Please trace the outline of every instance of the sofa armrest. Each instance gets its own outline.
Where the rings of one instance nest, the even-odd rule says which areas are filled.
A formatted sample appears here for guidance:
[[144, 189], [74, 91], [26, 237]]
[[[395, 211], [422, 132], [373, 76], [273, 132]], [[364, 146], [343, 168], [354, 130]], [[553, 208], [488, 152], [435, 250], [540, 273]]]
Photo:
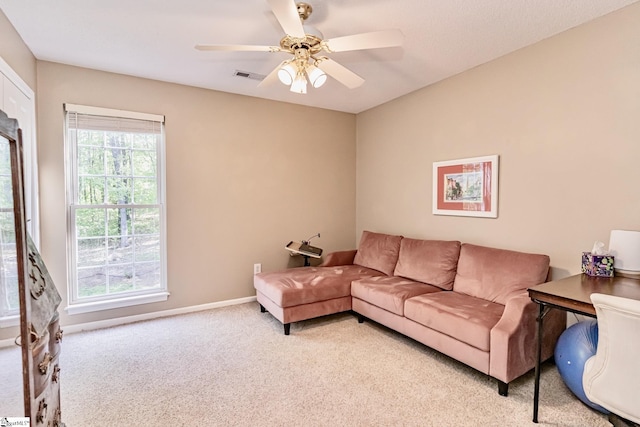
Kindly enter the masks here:
[[357, 250], [353, 250], [341, 251], [333, 252], [328, 254], [320, 265], [322, 267], [327, 267], [345, 265], [352, 265], [356, 254]]
[[[491, 331], [490, 340], [490, 360], [489, 375], [506, 383], [522, 375], [535, 367], [537, 343], [536, 331], [539, 306], [530, 299], [528, 292], [524, 290], [515, 294], [508, 299], [502, 317]], [[552, 309], [545, 317], [543, 323], [543, 340], [541, 360], [544, 361], [552, 356], [557, 340], [566, 327], [566, 313], [560, 310]]]

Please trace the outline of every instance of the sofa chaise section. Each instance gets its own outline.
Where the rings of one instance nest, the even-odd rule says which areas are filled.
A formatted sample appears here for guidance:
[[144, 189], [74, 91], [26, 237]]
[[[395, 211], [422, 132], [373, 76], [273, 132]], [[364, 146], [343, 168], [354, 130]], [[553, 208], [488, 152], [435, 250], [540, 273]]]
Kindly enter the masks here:
[[304, 267], [272, 272], [259, 273], [254, 276], [254, 286], [261, 311], [270, 313], [283, 324], [285, 336], [290, 334], [290, 323], [351, 310], [351, 283], [355, 280], [392, 274], [396, 264], [402, 237], [374, 233], [363, 235], [358, 251], [345, 251], [329, 254], [324, 263], [317, 267]]

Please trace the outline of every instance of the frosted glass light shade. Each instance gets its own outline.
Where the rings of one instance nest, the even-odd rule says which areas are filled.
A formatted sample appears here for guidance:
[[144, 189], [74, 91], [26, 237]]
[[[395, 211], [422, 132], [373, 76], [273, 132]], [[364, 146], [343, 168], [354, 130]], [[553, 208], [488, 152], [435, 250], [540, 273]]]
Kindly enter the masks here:
[[303, 73], [298, 73], [295, 78], [291, 86], [290, 91], [296, 93], [302, 94], [306, 94], [307, 92], [307, 82], [306, 78]]
[[295, 67], [292, 63], [288, 63], [283, 65], [278, 72], [278, 77], [281, 82], [286, 85], [291, 85], [294, 81], [297, 71]]
[[610, 235], [609, 250], [610, 254], [614, 256], [614, 266], [615, 272], [623, 275], [640, 276], [640, 231], [620, 230], [612, 230]]
[[327, 79], [327, 75], [320, 69], [313, 65], [309, 65], [307, 68], [307, 74], [311, 83], [314, 88], [319, 88], [325, 83]]

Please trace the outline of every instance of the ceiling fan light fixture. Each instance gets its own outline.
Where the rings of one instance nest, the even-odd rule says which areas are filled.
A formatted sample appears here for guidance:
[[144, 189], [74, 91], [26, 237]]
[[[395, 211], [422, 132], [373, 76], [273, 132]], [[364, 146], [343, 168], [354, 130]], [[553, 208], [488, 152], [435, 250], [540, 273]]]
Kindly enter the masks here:
[[311, 83], [314, 88], [320, 88], [325, 83], [327, 79], [327, 75], [322, 70], [317, 67], [313, 65], [309, 65], [306, 71], [308, 76]]
[[292, 62], [288, 62], [279, 69], [278, 73], [278, 77], [281, 82], [286, 85], [292, 85], [297, 74], [297, 70]]
[[306, 94], [307, 92], [307, 80], [304, 75], [303, 73], [298, 73], [295, 78], [292, 84], [291, 85], [290, 91], [296, 93], [302, 94]]
[[325, 84], [328, 76], [352, 90], [364, 84], [364, 79], [332, 59], [320, 55], [322, 51], [329, 53], [395, 47], [402, 45], [403, 36], [401, 30], [382, 30], [325, 39], [321, 31], [313, 26], [304, 24], [314, 9], [307, 3], [289, 0], [267, 0], [276, 19], [286, 34], [280, 39], [279, 46], [229, 45], [196, 45], [195, 49], [209, 51], [279, 52], [292, 54], [293, 58], [283, 61], [264, 77], [258, 86], [266, 86], [278, 79], [294, 93], [307, 94], [307, 83], [311, 83], [313, 88], [319, 88]]

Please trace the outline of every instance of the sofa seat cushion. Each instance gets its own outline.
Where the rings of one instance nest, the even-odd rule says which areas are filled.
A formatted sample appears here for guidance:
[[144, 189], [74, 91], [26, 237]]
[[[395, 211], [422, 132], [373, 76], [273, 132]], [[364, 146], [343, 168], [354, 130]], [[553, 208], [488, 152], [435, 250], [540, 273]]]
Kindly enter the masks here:
[[353, 264], [377, 270], [389, 276], [393, 274], [398, 258], [402, 236], [389, 235], [367, 231], [363, 231], [357, 252], [354, 258]]
[[259, 273], [254, 276], [254, 287], [280, 307], [289, 307], [337, 298], [350, 296], [351, 284], [353, 280], [382, 275], [379, 271], [355, 265], [347, 265], [345, 266], [323, 267], [310, 267], [294, 268], [275, 272]]
[[354, 297], [391, 312], [400, 316], [404, 316], [404, 307], [406, 299], [422, 294], [434, 292], [441, 292], [442, 290], [438, 287], [400, 277], [388, 276], [377, 276], [353, 281], [351, 285], [351, 295]]
[[503, 305], [467, 295], [449, 291], [443, 291], [435, 293], [425, 294], [408, 299], [405, 303], [405, 317], [429, 328], [438, 331], [458, 340], [484, 351], [490, 351], [490, 331], [500, 319], [504, 310]]
[[398, 260], [395, 269], [394, 275], [404, 277], [425, 283], [437, 286], [445, 290], [452, 290], [454, 280], [456, 273], [456, 268], [460, 252], [461, 243], [456, 241], [422, 240], [407, 238], [403, 238], [401, 242]]
[[501, 304], [506, 304], [507, 300], [514, 294], [546, 281], [550, 260], [547, 255], [525, 253], [468, 244], [462, 244], [453, 287], [454, 291]]

